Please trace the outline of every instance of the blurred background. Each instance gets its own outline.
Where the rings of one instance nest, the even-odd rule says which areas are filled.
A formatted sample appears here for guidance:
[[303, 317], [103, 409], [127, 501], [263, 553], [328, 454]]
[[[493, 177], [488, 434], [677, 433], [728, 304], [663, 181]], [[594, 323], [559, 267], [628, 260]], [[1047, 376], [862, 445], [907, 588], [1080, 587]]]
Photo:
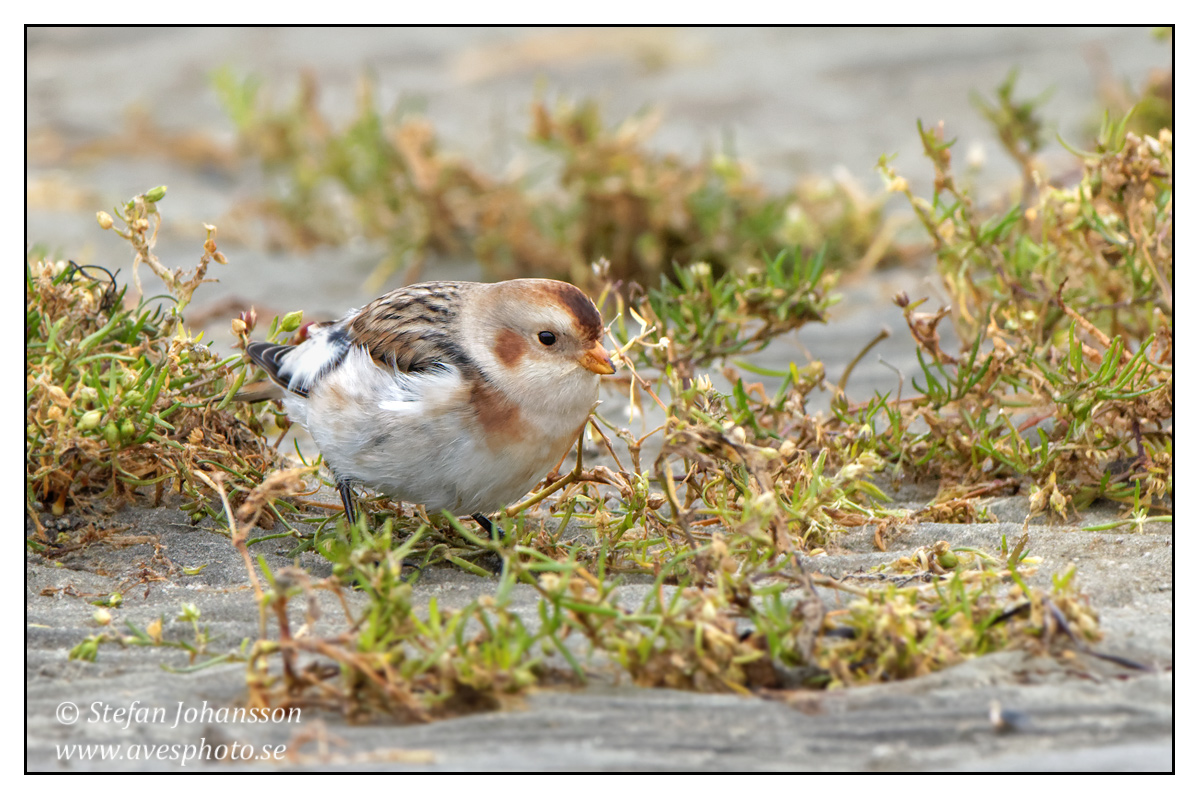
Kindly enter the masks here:
[[[885, 193], [876, 165], [884, 154], [917, 194], [929, 197], [932, 170], [922, 154], [916, 123], [944, 124], [958, 175], [1001, 203], [1020, 196], [1023, 175], [986, 117], [1006, 79], [1013, 98], [1039, 102], [1041, 161], [1052, 179], [1072, 161], [1055, 137], [1086, 150], [1107, 108], [1123, 110], [1152, 83], [1171, 92], [1171, 42], [1146, 28], [735, 28], [638, 29], [304, 28], [31, 28], [27, 30], [27, 248], [128, 272], [133, 256], [126, 242], [98, 226], [95, 215], [155, 186], [168, 185], [156, 253], [167, 266], [191, 267], [198, 261], [208, 222], [228, 263], [214, 266], [188, 312], [190, 326], [227, 347], [229, 319], [252, 304], [265, 316], [303, 308], [307, 319], [327, 319], [410, 280], [550, 274], [585, 283], [595, 257], [609, 257], [619, 278], [653, 284], [664, 266], [704, 259], [729, 269], [783, 246], [828, 247], [833, 266], [859, 275], [830, 317], [858, 327], [810, 326], [780, 361], [816, 352], [834, 371], [840, 354], [817, 352], [855, 329], [865, 342], [881, 323], [904, 329], [890, 298], [896, 291], [937, 293], [926, 274], [930, 256], [906, 249], [904, 225], [879, 222], [908, 208]], [[894, 385], [894, 373], [863, 367], [854, 377]], [[896, 340], [895, 359], [912, 359], [912, 343]]]

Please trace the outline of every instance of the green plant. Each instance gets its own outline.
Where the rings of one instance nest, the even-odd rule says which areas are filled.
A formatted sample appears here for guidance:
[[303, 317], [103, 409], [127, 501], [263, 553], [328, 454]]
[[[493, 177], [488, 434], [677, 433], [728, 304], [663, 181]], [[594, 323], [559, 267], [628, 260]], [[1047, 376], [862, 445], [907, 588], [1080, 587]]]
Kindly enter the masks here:
[[603, 257], [617, 281], [654, 285], [676, 265], [708, 262], [718, 274], [749, 271], [764, 253], [797, 246], [811, 252], [822, 246], [834, 268], [873, 266], [902, 252], [892, 241], [893, 228], [882, 226], [882, 204], [847, 181], [805, 181], [789, 192], [773, 194], [752, 178], [747, 166], [724, 152], [692, 162], [657, 154], [647, 145], [656, 125], [654, 115], [642, 115], [608, 127], [595, 103], [532, 103], [530, 141], [543, 162], [549, 155], [554, 180], [494, 179], [464, 159], [446, 153], [430, 124], [402, 105], [389, 112], [379, 108], [371, 80], [361, 80], [357, 117], [339, 127], [318, 112], [316, 82], [306, 75], [292, 104], [276, 108], [262, 98], [260, 81], [221, 69], [214, 76], [215, 87], [239, 133], [239, 148], [277, 178], [281, 190], [259, 205], [273, 227], [274, 242], [302, 248], [340, 243], [356, 235], [383, 242], [386, 253], [369, 281], [378, 286], [394, 270], [403, 270], [406, 283], [417, 279], [432, 254], [469, 251], [493, 279], [544, 275], [588, 286], [595, 281], [589, 266]]
[[[746, 361], [773, 339], [827, 318], [838, 279], [864, 248], [891, 247], [875, 201], [845, 204], [814, 225], [823, 232], [850, 225], [846, 240], [816, 248], [802, 194], [770, 197], [728, 158], [693, 164], [647, 151], [648, 120], [605, 129], [594, 106], [534, 107], [534, 138], [561, 160], [559, 198], [536, 197], [516, 184], [492, 180], [440, 152], [426, 123], [380, 116], [366, 90], [357, 121], [338, 133], [316, 115], [311, 83], [292, 109], [265, 111], [251, 86], [226, 79], [227, 99], [246, 145], [293, 187], [274, 212], [300, 237], [333, 242], [348, 229], [332, 214], [331, 185], [349, 194], [359, 228], [387, 238], [395, 261], [417, 268], [427, 252], [468, 244], [498, 277], [517, 263], [593, 285], [610, 325], [632, 413], [656, 405], [664, 424], [638, 435], [597, 414], [583, 432], [612, 459], [608, 466], [576, 464], [504, 513], [497, 539], [379, 498], [367, 499], [357, 525], [346, 526], [337, 508], [297, 500], [318, 464], [270, 471], [260, 434], [273, 415], [221, 417], [245, 377], [224, 360], [206, 382], [196, 384], [197, 354], [178, 318], [204, 270], [185, 278], [150, 259], [157, 211], [149, 193], [116, 211], [139, 257], [173, 287], [174, 309], [118, 311], [118, 289], [44, 262], [29, 270], [30, 392], [28, 502], [60, 507], [150, 476], [158, 488], [175, 476], [193, 514], [222, 518], [242, 559], [262, 614], [258, 637], [244, 648], [252, 706], [314, 704], [362, 719], [385, 713], [414, 722], [501, 706], [532, 685], [590, 680], [598, 663], [614, 665], [639, 685], [741, 693], [799, 686], [838, 686], [918, 676], [997, 649], [1084, 650], [1099, 636], [1095, 616], [1067, 570], [1047, 591], [1030, 585], [1037, 563], [1024, 536], [994, 553], [937, 542], [885, 564], [869, 588], [804, 570], [798, 553], [819, 554], [849, 527], [872, 526], [882, 551], [907, 524], [988, 520], [985, 497], [1024, 490], [1032, 513], [1061, 515], [1100, 498], [1127, 504], [1130, 518], [1091, 529], [1172, 519], [1155, 513], [1173, 493], [1173, 157], [1170, 131], [1139, 137], [1106, 122], [1094, 152], [1078, 154], [1082, 177], [1070, 187], [1049, 184], [1036, 158], [1043, 143], [1037, 103], [1017, 99], [1011, 77], [983, 109], [1023, 172], [1022, 202], [991, 209], [955, 178], [943, 129], [917, 129], [934, 171], [934, 195], [921, 199], [884, 159], [879, 165], [891, 190], [905, 195], [931, 242], [949, 304], [939, 310], [898, 295], [920, 368], [910, 387], [855, 402], [846, 396], [847, 378], [874, 339], [832, 385], [819, 362], [771, 371]], [[440, 562], [497, 579], [494, 593], [456, 608], [413, 603], [412, 572]], [[293, 567], [274, 571], [248, 547], [279, 535], [330, 560], [332, 577], [319, 580]], [[177, 438], [186, 412], [251, 432], [250, 452], [199, 449], [215, 426]], [[895, 508], [884, 491], [890, 481], [938, 477], [938, 494], [920, 510]], [[321, 592], [335, 596], [346, 618], [343, 631], [314, 634]], [[93, 657], [102, 643], [157, 644], [150, 626], [127, 640], [102, 633], [80, 644], [76, 656]], [[622, 606], [618, 588], [631, 573], [653, 579], [636, 608]], [[511, 606], [517, 591], [537, 593], [537, 620], [520, 618]], [[295, 313], [273, 323], [267, 335], [284, 338], [302, 323]], [[828, 609], [817, 586], [853, 596], [847, 607]], [[250, 538], [251, 527], [281, 519], [287, 531]], [[69, 456], [80, 460], [70, 477], [47, 466]], [[302, 598], [306, 625], [293, 627], [290, 602]], [[126, 442], [118, 414], [140, 413]], [[730, 392], [718, 392], [707, 370], [720, 367]], [[153, 468], [143, 476], [126, 466], [135, 455]], [[816, 408], [816, 389], [830, 389], [829, 408]], [[233, 324], [243, 336], [256, 322], [247, 314]], [[204, 258], [218, 258], [210, 229]], [[942, 340], [943, 322], [959, 343]]]

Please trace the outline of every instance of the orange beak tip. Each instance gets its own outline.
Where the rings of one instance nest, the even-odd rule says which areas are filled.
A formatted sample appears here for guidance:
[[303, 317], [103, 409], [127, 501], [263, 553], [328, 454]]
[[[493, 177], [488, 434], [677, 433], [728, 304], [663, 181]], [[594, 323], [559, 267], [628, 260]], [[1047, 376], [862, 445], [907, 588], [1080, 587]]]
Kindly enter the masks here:
[[607, 352], [601, 344], [597, 343], [593, 348], [583, 354], [579, 362], [585, 369], [598, 375], [607, 375], [614, 374], [616, 370]]

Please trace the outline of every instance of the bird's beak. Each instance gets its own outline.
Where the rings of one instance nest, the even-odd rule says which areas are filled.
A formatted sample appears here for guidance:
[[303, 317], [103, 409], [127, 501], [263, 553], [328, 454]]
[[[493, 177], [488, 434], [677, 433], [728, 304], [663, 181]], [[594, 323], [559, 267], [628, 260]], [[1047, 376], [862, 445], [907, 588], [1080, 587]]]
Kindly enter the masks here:
[[580, 357], [578, 363], [589, 371], [599, 375], [609, 375], [615, 373], [615, 368], [606, 350], [601, 343], [597, 342], [594, 346]]

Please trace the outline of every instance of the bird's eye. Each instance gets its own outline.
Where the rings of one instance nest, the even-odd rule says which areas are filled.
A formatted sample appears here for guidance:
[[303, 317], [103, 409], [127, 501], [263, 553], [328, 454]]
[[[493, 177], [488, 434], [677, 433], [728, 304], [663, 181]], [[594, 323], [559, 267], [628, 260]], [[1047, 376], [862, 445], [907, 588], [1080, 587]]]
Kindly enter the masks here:
[[538, 334], [539, 342], [546, 346], [550, 346], [556, 343], [556, 335], [549, 331], [543, 331]]

